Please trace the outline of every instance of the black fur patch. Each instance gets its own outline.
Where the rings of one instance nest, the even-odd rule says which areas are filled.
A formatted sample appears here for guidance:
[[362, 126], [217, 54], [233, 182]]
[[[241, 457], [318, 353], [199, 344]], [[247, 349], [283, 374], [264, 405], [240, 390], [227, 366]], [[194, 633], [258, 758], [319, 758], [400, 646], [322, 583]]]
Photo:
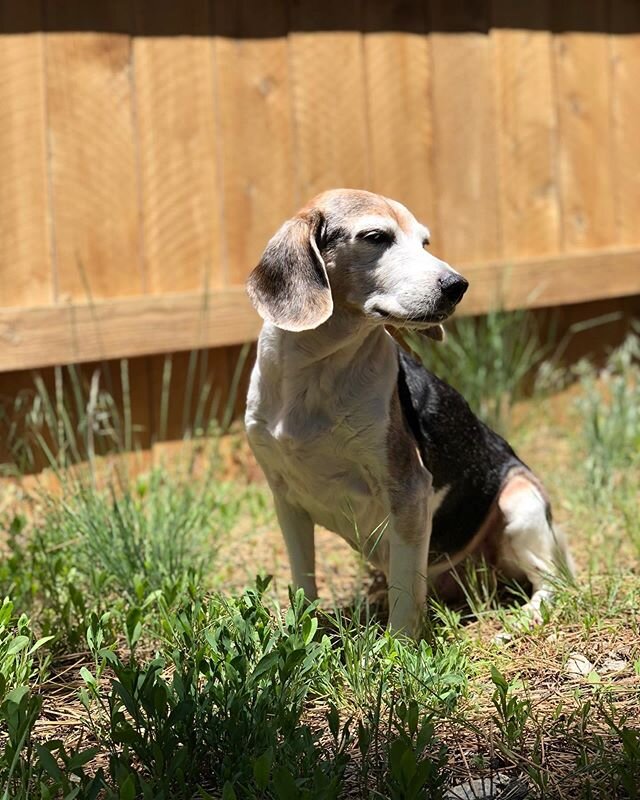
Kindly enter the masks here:
[[398, 391], [404, 416], [417, 444], [425, 466], [432, 473], [434, 490], [449, 486], [449, 491], [434, 516], [431, 543], [432, 556], [458, 553], [469, 543], [484, 521], [502, 486], [507, 473], [514, 467], [526, 467], [505, 440], [478, 419], [458, 392], [427, 370], [399, 347]]

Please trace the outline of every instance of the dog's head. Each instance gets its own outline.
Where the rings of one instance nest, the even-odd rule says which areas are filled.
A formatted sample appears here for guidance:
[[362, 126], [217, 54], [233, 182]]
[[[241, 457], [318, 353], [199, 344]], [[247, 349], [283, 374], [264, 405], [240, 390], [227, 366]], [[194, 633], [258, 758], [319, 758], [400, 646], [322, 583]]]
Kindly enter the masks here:
[[253, 304], [264, 319], [285, 330], [300, 331], [316, 328], [332, 316], [334, 308], [348, 310], [372, 324], [384, 324], [427, 331], [441, 331], [439, 324], [452, 313], [468, 286], [467, 281], [447, 264], [433, 256], [425, 249], [429, 242], [429, 232], [402, 204], [375, 194], [359, 190], [339, 189], [322, 193], [283, 225], [268, 244], [259, 263], [248, 278], [247, 289]]

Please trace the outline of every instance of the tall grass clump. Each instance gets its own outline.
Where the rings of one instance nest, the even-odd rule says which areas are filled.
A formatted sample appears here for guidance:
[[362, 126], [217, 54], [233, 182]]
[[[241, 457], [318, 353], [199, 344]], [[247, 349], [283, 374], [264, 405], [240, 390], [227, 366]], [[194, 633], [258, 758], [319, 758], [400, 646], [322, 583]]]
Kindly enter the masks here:
[[219, 393], [213, 389], [206, 350], [189, 352], [185, 382], [178, 386], [174, 378], [174, 357], [170, 354], [164, 357], [158, 405], [158, 425], [152, 436], [133, 421], [135, 397], [131, 385], [129, 360], [119, 360], [115, 377], [109, 363], [94, 369], [90, 376], [74, 365], [54, 367], [51, 386], [38, 371], [33, 374], [33, 386], [18, 393], [16, 397], [3, 399], [0, 403], [0, 432], [12, 459], [11, 463], [2, 465], [5, 473], [22, 474], [47, 467], [58, 471], [83, 462], [92, 468], [99, 457], [132, 452], [142, 448], [141, 443], [167, 439], [169, 411], [180, 412], [182, 438], [186, 441], [219, 434], [229, 430], [250, 348], [245, 344], [237, 359], [224, 405]]
[[166, 417], [170, 404], [182, 408], [185, 443], [180, 454], [167, 463], [161, 458], [152, 462], [127, 458], [137, 439], [127, 360], [120, 362], [120, 404], [115, 399], [108, 371], [95, 370], [87, 384], [75, 367], [56, 369], [51, 390], [39, 375], [34, 375], [34, 388], [3, 407], [3, 420], [18, 472], [48, 466], [53, 489], [36, 491], [18, 512], [5, 512], [6, 548], [0, 563], [0, 592], [10, 595], [17, 607], [28, 612], [42, 631], [55, 637], [57, 647], [75, 646], [82, 641], [90, 616], [109, 614], [115, 620], [129, 608], [147, 608], [159, 592], [174, 602], [195, 586], [205, 585], [214, 568], [218, 544], [236, 522], [252, 490], [223, 480], [219, 450], [220, 432], [230, 424], [241, 372], [247, 356], [246, 347], [239, 358], [226, 408], [220, 409], [209, 382], [199, 386], [196, 375], [205, 371], [200, 362], [207, 354], [190, 354], [187, 387], [171, 389], [171, 356], [165, 359], [161, 398], [161, 427], [166, 435]]
[[583, 423], [582, 432], [586, 458], [584, 462], [589, 484], [598, 495], [602, 492], [607, 492], [619, 476], [620, 471], [637, 466], [640, 458], [640, 336], [633, 332], [609, 357], [604, 368], [599, 370], [587, 361], [581, 362], [575, 370], [580, 382], [581, 391], [576, 402], [577, 408]]
[[99, 488], [90, 483], [73, 482], [71, 487], [64, 487], [61, 495], [45, 498], [36, 519], [29, 522], [19, 515], [12, 520], [6, 558], [0, 566], [0, 591], [7, 593], [23, 608], [30, 609], [43, 630], [73, 644], [82, 639], [89, 614], [115, 613], [128, 607], [141, 607], [159, 591], [176, 600], [191, 585], [205, 585], [215, 560], [218, 543], [229, 533], [241, 513], [243, 492], [233, 485], [215, 479], [214, 473], [196, 477], [158, 468], [148, 474], [117, 486], [112, 484]]
[[596, 510], [598, 519], [603, 530], [611, 530], [620, 539], [630, 539], [640, 555], [640, 505], [638, 501], [638, 489], [640, 485], [640, 337], [637, 332], [632, 332], [620, 347], [611, 353], [603, 369], [598, 370], [587, 361], [581, 362], [575, 369], [580, 385], [580, 392], [575, 402], [582, 428], [581, 444], [576, 457], [584, 477], [582, 500], [585, 509]]

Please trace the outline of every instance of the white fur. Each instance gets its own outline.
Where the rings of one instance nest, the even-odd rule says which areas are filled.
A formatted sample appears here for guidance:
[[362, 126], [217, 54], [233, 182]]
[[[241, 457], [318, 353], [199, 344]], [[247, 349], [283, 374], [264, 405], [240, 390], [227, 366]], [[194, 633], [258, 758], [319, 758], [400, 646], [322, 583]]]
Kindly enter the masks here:
[[[459, 274], [446, 263], [423, 248], [430, 235], [428, 228], [415, 221], [409, 230], [403, 230], [393, 218], [376, 215], [367, 215], [360, 218], [354, 227], [352, 241], [345, 246], [345, 254], [354, 264], [353, 271], [368, 271], [367, 280], [354, 281], [347, 298], [350, 303], [360, 306], [366, 315], [378, 320], [382, 316], [402, 325], [404, 320], [427, 315], [435, 310], [440, 296], [439, 279], [452, 274]], [[368, 260], [362, 251], [363, 243], [357, 236], [370, 229], [379, 229], [394, 235], [394, 244], [381, 253], [372, 247], [373, 261]], [[403, 205], [393, 202], [405, 216], [412, 216]], [[327, 269], [330, 275], [334, 265], [327, 263]]]
[[427, 587], [427, 573], [429, 542], [429, 535], [422, 536], [415, 542], [408, 542], [391, 529], [389, 538], [391, 543], [387, 577], [389, 597], [389, 627], [393, 630], [418, 631], [421, 620], [421, 613], [426, 601]]
[[[315, 522], [338, 533], [356, 548], [367, 550], [368, 537], [384, 525], [390, 514], [385, 477], [386, 425], [397, 366], [393, 342], [383, 329], [377, 329], [368, 337], [357, 331], [346, 332], [337, 357], [326, 357], [325, 337], [311, 331], [299, 337], [289, 337], [273, 325], [265, 325], [260, 339], [257, 363], [251, 378], [246, 417], [247, 432], [257, 457], [280, 504], [305, 509]], [[375, 370], [363, 368], [363, 350], [367, 351]], [[326, 325], [334, 329], [340, 328], [333, 317]], [[332, 345], [338, 344], [331, 335]]]
[[548, 521], [545, 501], [537, 487], [529, 481], [517, 476], [518, 488], [515, 492], [507, 492], [499, 498], [498, 504], [505, 518], [504, 536], [499, 557], [499, 566], [506, 575], [516, 579], [526, 577], [532, 585], [533, 594], [526, 608], [537, 622], [541, 621], [540, 611], [542, 603], [551, 601], [553, 594], [553, 578], [558, 575], [559, 562], [564, 561], [571, 570], [570, 557], [562, 539], [558, 536]]

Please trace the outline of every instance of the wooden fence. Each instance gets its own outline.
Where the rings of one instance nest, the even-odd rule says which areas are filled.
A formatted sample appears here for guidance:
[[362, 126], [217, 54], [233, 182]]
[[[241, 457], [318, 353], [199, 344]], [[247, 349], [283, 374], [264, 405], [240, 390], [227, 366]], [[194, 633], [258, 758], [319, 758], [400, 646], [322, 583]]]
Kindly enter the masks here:
[[460, 268], [472, 282], [461, 311], [479, 313], [499, 301], [509, 307], [563, 304], [640, 294], [640, 4], [639, 0], [262, 0], [0, 0], [0, 371], [237, 344], [255, 337], [259, 325], [241, 287], [267, 240], [283, 220], [312, 195], [331, 186], [365, 187], [403, 200], [433, 230], [433, 251]]

